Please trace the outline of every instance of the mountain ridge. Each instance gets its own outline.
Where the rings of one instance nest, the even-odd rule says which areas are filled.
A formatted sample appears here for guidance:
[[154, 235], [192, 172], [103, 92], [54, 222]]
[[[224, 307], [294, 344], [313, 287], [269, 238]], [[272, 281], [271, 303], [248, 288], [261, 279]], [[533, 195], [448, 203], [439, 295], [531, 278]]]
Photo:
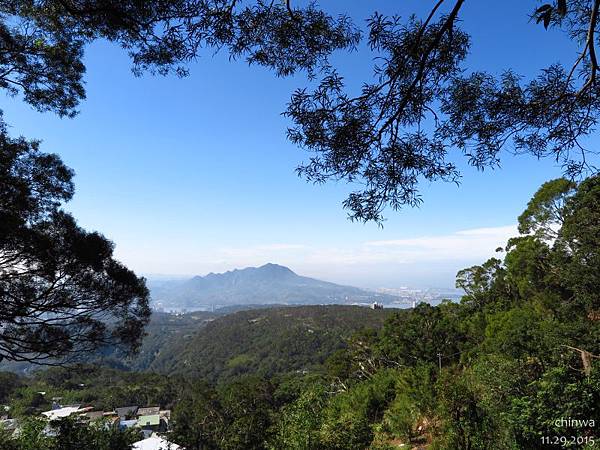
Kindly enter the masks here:
[[376, 301], [393, 301], [397, 298], [390, 295], [371, 292], [355, 287], [342, 285], [299, 275], [286, 266], [273, 263], [268, 263], [261, 266], [230, 270], [222, 273], [210, 273], [204, 276], [195, 276], [187, 280], [164, 283], [152, 289], [152, 297], [156, 307], [168, 309], [186, 309], [219, 307], [237, 305], [264, 304], [288, 304], [292, 305], [368, 303]]

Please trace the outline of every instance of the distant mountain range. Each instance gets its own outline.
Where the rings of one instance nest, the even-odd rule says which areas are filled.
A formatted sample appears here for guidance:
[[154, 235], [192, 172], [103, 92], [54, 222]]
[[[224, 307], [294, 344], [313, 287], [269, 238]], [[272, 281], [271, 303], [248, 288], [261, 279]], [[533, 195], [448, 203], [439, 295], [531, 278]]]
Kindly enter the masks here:
[[167, 310], [185, 309], [189, 310], [218, 308], [235, 305], [264, 305], [273, 304], [292, 305], [347, 304], [377, 302], [389, 303], [398, 300], [396, 296], [372, 292], [353, 287], [340, 285], [298, 275], [285, 266], [270, 263], [262, 266], [234, 270], [219, 274], [211, 273], [205, 276], [197, 276], [190, 279], [158, 283], [151, 286], [153, 306]]

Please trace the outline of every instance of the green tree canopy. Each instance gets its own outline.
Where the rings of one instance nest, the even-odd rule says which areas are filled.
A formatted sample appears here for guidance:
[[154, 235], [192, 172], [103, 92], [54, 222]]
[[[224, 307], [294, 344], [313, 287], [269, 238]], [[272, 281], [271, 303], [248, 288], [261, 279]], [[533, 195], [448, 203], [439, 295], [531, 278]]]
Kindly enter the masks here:
[[564, 224], [563, 209], [566, 200], [574, 191], [576, 187], [575, 183], [564, 178], [560, 178], [544, 183], [529, 202], [526, 209], [518, 218], [519, 226], [519, 231], [522, 235], [531, 233], [543, 239], [548, 239], [555, 238], [557, 234], [556, 229]]
[[591, 313], [600, 310], [600, 297], [598, 287], [600, 283], [600, 254], [598, 250], [600, 246], [600, 176], [595, 176], [587, 179], [579, 185], [575, 194], [566, 203], [563, 210], [564, 222], [557, 239], [555, 246], [560, 254], [561, 274], [567, 285], [575, 294], [577, 302], [584, 305], [587, 311]]

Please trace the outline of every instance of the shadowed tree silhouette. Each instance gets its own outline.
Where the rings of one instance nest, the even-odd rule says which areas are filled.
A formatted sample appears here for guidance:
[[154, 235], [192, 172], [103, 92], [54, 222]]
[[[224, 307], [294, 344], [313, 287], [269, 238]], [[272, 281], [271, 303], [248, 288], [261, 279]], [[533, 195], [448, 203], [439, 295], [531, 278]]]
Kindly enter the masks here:
[[37, 143], [19, 139], [11, 139], [2, 128], [0, 138], [0, 359], [46, 363], [65, 362], [105, 344], [122, 344], [135, 351], [143, 334], [143, 328], [149, 318], [148, 293], [144, 280], [113, 259], [113, 244], [98, 233], [85, 231], [77, 225], [73, 217], [60, 209], [62, 203], [69, 200], [73, 194], [72, 173], [57, 156], [40, 152]]
[[[300, 89], [293, 94], [285, 113], [293, 123], [288, 132], [290, 140], [313, 154], [297, 172], [311, 181], [345, 180], [360, 187], [343, 202], [353, 220], [382, 222], [384, 209], [420, 204], [419, 184], [422, 180], [459, 182], [461, 176], [456, 164], [462, 156], [479, 169], [498, 165], [502, 149], [556, 159], [571, 178], [596, 172], [588, 157], [592, 151], [584, 145], [600, 116], [597, 47], [600, 0], [555, 0], [542, 5], [532, 1], [531, 24], [559, 30], [578, 48], [571, 65], [550, 63], [535, 77], [523, 77], [508, 68], [499, 76], [467, 69], [470, 36], [461, 29], [461, 13], [470, 3], [463, 0], [431, 0], [431, 10], [422, 17], [390, 17], [374, 12], [363, 31], [344, 15], [334, 17], [315, 3], [286, 0], [125, 0], [0, 0], [0, 86], [13, 94], [22, 93], [24, 100], [41, 110], [52, 110], [67, 116], [75, 115], [78, 102], [84, 98], [82, 57], [85, 44], [101, 37], [123, 46], [131, 55], [134, 72], [187, 74], [187, 63], [206, 53], [222, 50], [237, 58], [272, 69], [280, 77], [306, 70], [311, 78], [322, 78], [313, 89]], [[328, 57], [334, 50], [355, 48], [365, 35], [374, 59], [373, 74], [356, 93], [346, 85], [340, 70], [329, 64]], [[494, 8], [509, 7], [498, 3]]]

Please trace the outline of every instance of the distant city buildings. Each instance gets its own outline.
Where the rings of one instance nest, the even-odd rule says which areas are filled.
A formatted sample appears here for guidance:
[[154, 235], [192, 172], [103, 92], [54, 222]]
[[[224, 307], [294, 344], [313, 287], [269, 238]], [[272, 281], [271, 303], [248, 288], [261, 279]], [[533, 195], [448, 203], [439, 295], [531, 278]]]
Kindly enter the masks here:
[[444, 300], [448, 300], [458, 302], [464, 294], [462, 290], [447, 288], [428, 288], [424, 289], [404, 287], [398, 288], [381, 288], [375, 289], [375, 292], [396, 297], [396, 301], [386, 306], [398, 307], [402, 308], [413, 307], [420, 303], [427, 303], [432, 305], [436, 305], [440, 303]]

